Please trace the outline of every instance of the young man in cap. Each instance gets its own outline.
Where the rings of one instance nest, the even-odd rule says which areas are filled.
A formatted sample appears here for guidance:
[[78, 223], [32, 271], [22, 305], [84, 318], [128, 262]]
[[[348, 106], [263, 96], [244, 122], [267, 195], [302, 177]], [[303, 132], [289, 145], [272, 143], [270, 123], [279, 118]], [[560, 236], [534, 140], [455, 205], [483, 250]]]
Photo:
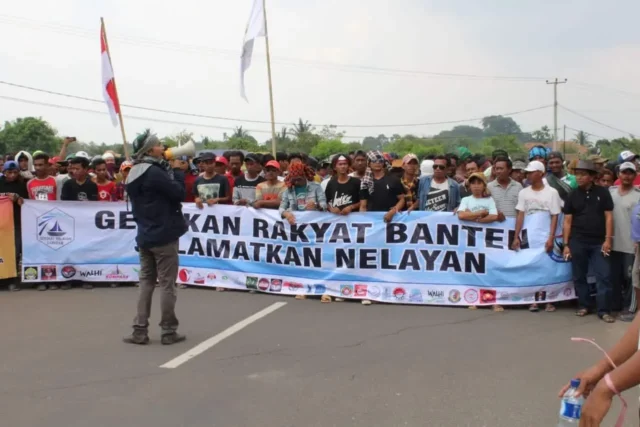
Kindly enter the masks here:
[[419, 158], [414, 154], [406, 154], [402, 160], [403, 174], [401, 178], [401, 183], [404, 189], [405, 205], [405, 209], [409, 212], [415, 210], [419, 210], [418, 196], [419, 192], [419, 180], [418, 176], [419, 166]]
[[232, 200], [232, 204], [240, 206], [252, 206], [255, 200], [257, 184], [258, 185], [266, 179], [259, 175], [262, 170], [261, 161], [258, 154], [250, 153], [244, 158], [246, 172], [243, 175], [235, 179]]
[[523, 187], [520, 183], [511, 178], [512, 166], [511, 160], [507, 157], [497, 157], [494, 162], [493, 168], [493, 172], [496, 178], [494, 181], [489, 182], [487, 186], [498, 210], [498, 221], [502, 222], [508, 217], [515, 218], [517, 214], [516, 207], [518, 200], [518, 196]]
[[[634, 153], [630, 151], [624, 151], [620, 153], [618, 159], [618, 163], [621, 164], [627, 162], [631, 163], [636, 164], [639, 156]], [[633, 186], [640, 187], [640, 175], [637, 175], [633, 183]], [[621, 183], [620, 179], [617, 179], [614, 183], [614, 185], [619, 186]]]
[[[625, 162], [619, 166], [621, 185], [609, 187], [613, 203], [613, 221], [614, 225], [613, 242], [610, 260], [612, 292], [612, 311], [622, 311], [623, 307], [626, 311], [618, 317], [624, 321], [632, 321], [635, 315], [636, 307], [636, 298], [631, 281], [630, 273], [634, 263], [635, 249], [631, 234], [631, 217], [633, 209], [640, 201], [640, 189], [634, 187], [633, 183], [637, 175], [635, 163]], [[624, 294], [626, 298], [622, 299]]]
[[[524, 170], [527, 175], [527, 179], [531, 184], [519, 192], [516, 208], [517, 214], [514, 239], [512, 245], [512, 250], [519, 250], [521, 246], [521, 232], [524, 224], [525, 216], [540, 212], [546, 212], [550, 217], [550, 227], [545, 246], [545, 251], [552, 252], [558, 223], [558, 216], [561, 212], [561, 206], [562, 202], [557, 191], [553, 188], [544, 184], [543, 179], [546, 173], [546, 169], [543, 163], [539, 161], [531, 161]], [[530, 312], [538, 312], [539, 308], [536, 302], [529, 307]], [[555, 311], [555, 307], [549, 303], [546, 306], [545, 311], [550, 312]]]
[[331, 168], [334, 170], [334, 175], [328, 182], [325, 192], [329, 211], [335, 214], [343, 215], [347, 215], [352, 212], [359, 210], [360, 200], [360, 191], [361, 181], [357, 178], [348, 175], [349, 169], [351, 165], [351, 159], [343, 154], [336, 154], [332, 160]]
[[446, 172], [449, 165], [447, 158], [443, 155], [439, 155], [434, 158], [433, 168], [434, 172], [432, 176], [425, 176], [420, 178], [418, 193], [418, 210], [437, 212], [453, 212], [459, 205], [461, 200], [460, 187], [454, 179], [448, 177]]
[[571, 259], [575, 289], [578, 297], [579, 308], [575, 315], [582, 317], [587, 315], [592, 307], [590, 295], [590, 288], [587, 282], [587, 274], [591, 266], [596, 278], [596, 305], [598, 317], [609, 324], [616, 321], [611, 315], [611, 306], [610, 257], [612, 246], [613, 230], [613, 202], [609, 190], [595, 185], [594, 181], [597, 173], [593, 162], [580, 160], [575, 169], [578, 188], [570, 193], [565, 203], [564, 210], [565, 215], [563, 229], [564, 259]]
[[263, 208], [268, 209], [278, 209], [280, 205], [283, 195], [287, 187], [284, 181], [280, 179], [280, 161], [272, 160], [265, 164], [264, 169], [265, 177], [265, 181], [257, 184], [255, 194], [255, 200], [253, 207], [257, 209]]
[[526, 164], [525, 162], [520, 160], [517, 160], [513, 162], [513, 163], [511, 175], [510, 174], [511, 178], [522, 185], [525, 179], [525, 175], [524, 170], [526, 168]]
[[200, 155], [200, 163], [205, 165], [203, 174], [198, 177], [194, 183], [193, 190], [196, 205], [199, 209], [203, 209], [205, 202], [209, 207], [218, 204], [225, 204], [231, 199], [228, 186], [228, 181], [226, 177], [216, 174], [215, 167], [216, 156], [210, 152], [205, 152]]
[[[20, 174], [20, 170], [18, 164], [14, 161], [7, 161], [3, 166], [2, 170], [3, 174], [0, 177], [0, 196], [8, 197], [13, 203], [13, 212], [14, 232], [16, 263], [16, 267], [18, 266], [21, 258], [21, 251], [22, 247], [21, 240], [21, 209], [24, 199], [28, 199], [29, 197], [26, 183]], [[19, 277], [11, 279], [8, 288], [11, 291], [19, 291]], [[46, 290], [46, 285], [41, 284], [37, 287], [41, 290]]]
[[[222, 156], [217, 156], [215, 159], [215, 167], [214, 169], [217, 174], [226, 178], [228, 182], [228, 186], [229, 194], [233, 194], [235, 180], [230, 171], [229, 170], [229, 163], [226, 157]], [[204, 174], [205, 164], [201, 163], [202, 168], [202, 172], [200, 175]]]
[[188, 230], [182, 211], [182, 202], [185, 198], [184, 183], [175, 180], [173, 170], [163, 157], [164, 150], [158, 137], [147, 130], [133, 141], [135, 163], [127, 178], [126, 189], [131, 202], [133, 217], [137, 225], [137, 235], [136, 239], [140, 256], [140, 291], [132, 335], [124, 338], [124, 342], [143, 345], [149, 343], [148, 328], [153, 293], [158, 282], [161, 289], [161, 341], [165, 346], [185, 340], [185, 336], [177, 333], [179, 323], [175, 313], [175, 306], [177, 297], [175, 283], [177, 278], [179, 257], [179, 238]]

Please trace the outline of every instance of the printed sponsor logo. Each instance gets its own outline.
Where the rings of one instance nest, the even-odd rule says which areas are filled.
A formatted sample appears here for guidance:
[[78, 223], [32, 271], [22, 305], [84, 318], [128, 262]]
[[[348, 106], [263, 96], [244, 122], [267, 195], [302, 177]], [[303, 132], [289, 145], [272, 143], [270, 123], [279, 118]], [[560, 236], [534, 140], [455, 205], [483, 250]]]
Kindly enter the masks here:
[[215, 281], [217, 278], [216, 274], [212, 273], [208, 273], [206, 277], [206, 280], [209, 282]]
[[353, 290], [354, 290], [352, 285], [341, 285], [340, 288], [340, 294], [344, 297], [351, 297], [353, 294]]
[[245, 285], [247, 289], [252, 290], [257, 290], [258, 288], [258, 279], [257, 277], [247, 276], [246, 278]]
[[26, 281], [27, 280], [37, 280], [38, 278], [38, 267], [33, 267], [27, 266], [23, 268], [23, 275]]
[[228, 281], [229, 279], [230, 278], [226, 275], [223, 275], [222, 278], [223, 281]]
[[129, 276], [119, 269], [119, 266], [115, 266], [117, 267], [106, 274], [106, 279], [111, 280], [125, 280], [129, 278]]
[[565, 297], [569, 297], [573, 295], [573, 289], [569, 287], [567, 287], [563, 289], [563, 294]]
[[481, 289], [480, 292], [481, 303], [491, 304], [496, 302], [497, 298], [496, 291], [494, 290]]
[[393, 295], [396, 300], [400, 301], [404, 300], [406, 295], [406, 291], [404, 288], [398, 287], [393, 289]]
[[193, 280], [194, 284], [200, 285], [204, 285], [205, 283], [205, 276], [197, 272], [195, 277]]
[[37, 234], [37, 238], [39, 242], [55, 250], [57, 250], [73, 242], [75, 237], [75, 222], [74, 217], [56, 208], [40, 216], [36, 220]]
[[478, 292], [474, 289], [469, 289], [464, 292], [464, 299], [467, 303], [472, 304], [477, 302], [478, 300]]
[[354, 296], [363, 298], [367, 296], [368, 289], [367, 285], [361, 284], [356, 284], [354, 288]]
[[273, 292], [281, 292], [282, 288], [282, 285], [283, 281], [279, 279], [271, 279], [270, 291]]
[[519, 302], [523, 300], [522, 296], [521, 296], [517, 294], [516, 295], [512, 295], [510, 299], [514, 302]]
[[549, 300], [557, 299], [559, 295], [559, 291], [557, 290], [549, 292], [547, 296]]
[[556, 236], [554, 240], [553, 250], [549, 253], [549, 257], [554, 261], [560, 263], [566, 263], [571, 261], [565, 260], [563, 254], [564, 247], [563, 236]]
[[443, 290], [436, 290], [428, 289], [426, 293], [429, 298], [435, 299], [440, 298], [444, 298], [444, 294], [445, 294]]
[[261, 278], [258, 283], [258, 289], [265, 292], [269, 290], [270, 282], [269, 284], [269, 279], [263, 278]]
[[535, 294], [529, 294], [525, 296], [524, 297], [524, 301], [529, 302], [534, 301], [535, 296], [533, 295]]
[[497, 300], [500, 301], [509, 301], [510, 297], [510, 295], [509, 293], [505, 291], [502, 291], [498, 293]]
[[103, 275], [103, 270], [99, 269], [94, 269], [96, 270], [83, 270], [79, 271], [79, 273], [80, 277], [85, 278], [95, 278], [102, 277]]
[[367, 292], [372, 298], [376, 298], [380, 297], [381, 293], [381, 288], [375, 285], [368, 285], [367, 288]]
[[312, 292], [316, 294], [322, 294], [326, 293], [327, 290], [325, 285], [321, 284], [313, 284], [311, 293]]
[[409, 301], [412, 302], [423, 302], [423, 298], [422, 293], [420, 289], [411, 289], [409, 296]]
[[76, 274], [76, 269], [72, 266], [64, 266], [61, 270], [61, 274], [63, 278], [68, 279], [73, 278]]
[[178, 280], [183, 283], [188, 283], [191, 277], [191, 271], [183, 268], [184, 269], [180, 269], [178, 275]]
[[44, 265], [40, 267], [41, 271], [41, 279], [44, 280], [51, 280], [55, 281], [57, 278], [57, 270], [56, 266], [52, 265]]
[[536, 292], [534, 296], [535, 301], [546, 301], [547, 297], [547, 295], [546, 291], [539, 291], [541, 292]]
[[453, 289], [451, 290], [450, 291], [448, 297], [449, 302], [454, 303], [454, 304], [460, 302], [461, 298], [461, 295], [459, 290]]
[[303, 285], [299, 283], [289, 282], [285, 282], [284, 285], [288, 290], [292, 292], [296, 292], [302, 289], [304, 289], [304, 287]]

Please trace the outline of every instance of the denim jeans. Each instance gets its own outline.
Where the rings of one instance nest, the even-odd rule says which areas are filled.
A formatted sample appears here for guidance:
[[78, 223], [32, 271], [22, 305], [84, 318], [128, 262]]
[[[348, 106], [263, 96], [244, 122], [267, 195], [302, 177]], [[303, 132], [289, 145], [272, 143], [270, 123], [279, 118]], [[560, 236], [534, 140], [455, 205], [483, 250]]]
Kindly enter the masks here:
[[571, 255], [572, 270], [575, 289], [577, 295], [580, 308], [592, 309], [592, 302], [590, 297], [589, 286], [587, 282], [587, 275], [590, 265], [596, 278], [596, 306], [598, 315], [610, 314], [611, 310], [611, 297], [612, 291], [610, 279], [610, 260], [602, 254], [602, 244], [596, 244], [586, 243], [572, 237], [569, 244]]
[[630, 254], [622, 252], [612, 251], [610, 258], [610, 276], [612, 287], [611, 307], [613, 311], [621, 311], [624, 309], [629, 309], [631, 305], [631, 297], [632, 293], [631, 278], [630, 274], [634, 263], [634, 254]]

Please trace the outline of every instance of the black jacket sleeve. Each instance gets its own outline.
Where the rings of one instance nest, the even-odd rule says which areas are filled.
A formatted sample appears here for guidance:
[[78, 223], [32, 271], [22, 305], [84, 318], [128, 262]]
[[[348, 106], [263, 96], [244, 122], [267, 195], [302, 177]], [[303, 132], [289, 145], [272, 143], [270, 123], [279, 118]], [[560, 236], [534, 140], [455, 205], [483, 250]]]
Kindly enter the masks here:
[[186, 195], [184, 183], [184, 176], [182, 176], [183, 180], [181, 182], [179, 177], [171, 179], [168, 173], [157, 166], [152, 166], [147, 170], [148, 178], [148, 182], [151, 189], [159, 194], [163, 194], [169, 201], [176, 203], [180, 203], [184, 200]]

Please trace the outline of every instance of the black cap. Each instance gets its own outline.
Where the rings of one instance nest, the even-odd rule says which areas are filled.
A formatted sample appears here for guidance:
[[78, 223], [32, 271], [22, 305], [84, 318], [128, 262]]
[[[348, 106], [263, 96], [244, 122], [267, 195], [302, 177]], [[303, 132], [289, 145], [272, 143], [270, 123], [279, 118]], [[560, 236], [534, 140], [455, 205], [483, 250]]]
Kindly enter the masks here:
[[261, 163], [261, 159], [262, 160], [260, 155], [255, 153], [248, 153], [245, 157], [244, 161], [252, 161], [257, 163]]
[[203, 152], [198, 156], [198, 160], [201, 161], [215, 160], [216, 159], [216, 155], [214, 153], [210, 152]]

